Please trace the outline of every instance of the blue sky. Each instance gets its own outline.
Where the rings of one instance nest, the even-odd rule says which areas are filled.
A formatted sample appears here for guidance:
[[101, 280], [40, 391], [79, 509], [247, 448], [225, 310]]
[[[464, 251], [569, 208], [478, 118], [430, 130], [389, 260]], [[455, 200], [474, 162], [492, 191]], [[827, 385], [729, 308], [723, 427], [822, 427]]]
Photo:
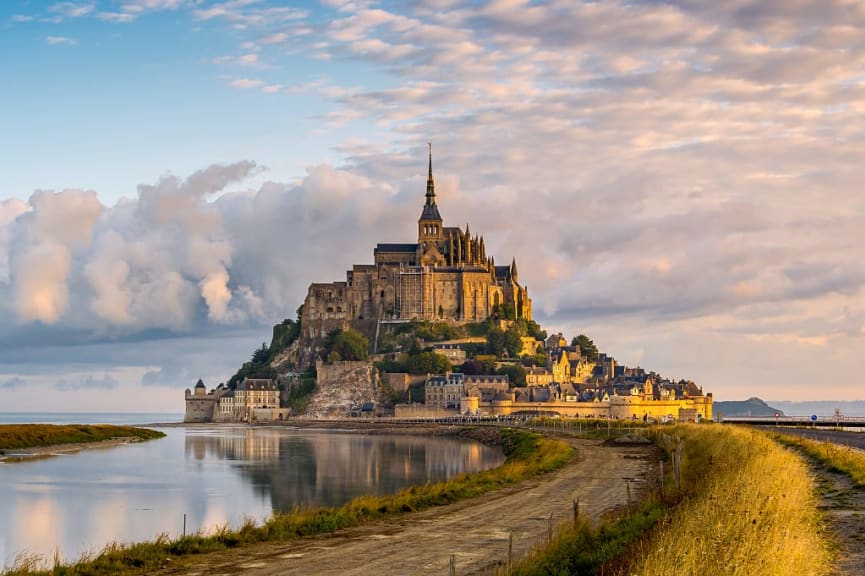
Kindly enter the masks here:
[[470, 222], [500, 263], [516, 257], [543, 326], [572, 335], [585, 331], [621, 362], [693, 379], [722, 399], [756, 396], [773, 399], [864, 398], [856, 373], [865, 348], [865, 266], [858, 254], [865, 240], [862, 151], [865, 8], [841, 1], [609, 2], [482, 0], [268, 2], [249, 0], [132, 0], [45, 2], [10, 0], [0, 4], [0, 158], [0, 386], [8, 409], [77, 408], [178, 410], [181, 391], [201, 376], [211, 385], [226, 378], [269, 333], [270, 325], [293, 315], [311, 282], [339, 280], [353, 263], [371, 262], [376, 241], [412, 241], [424, 191], [426, 142], [433, 141], [441, 213], [452, 225]]

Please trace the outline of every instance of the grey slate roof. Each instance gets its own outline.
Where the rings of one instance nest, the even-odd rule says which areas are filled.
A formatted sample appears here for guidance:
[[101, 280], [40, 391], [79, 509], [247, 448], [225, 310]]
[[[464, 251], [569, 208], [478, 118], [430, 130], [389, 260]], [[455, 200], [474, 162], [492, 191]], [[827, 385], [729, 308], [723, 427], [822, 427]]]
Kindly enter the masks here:
[[418, 248], [418, 244], [414, 243], [379, 243], [374, 250], [374, 253], [415, 253]]
[[425, 204], [421, 215], [419, 220], [436, 220], [441, 221], [442, 219], [436, 204]]

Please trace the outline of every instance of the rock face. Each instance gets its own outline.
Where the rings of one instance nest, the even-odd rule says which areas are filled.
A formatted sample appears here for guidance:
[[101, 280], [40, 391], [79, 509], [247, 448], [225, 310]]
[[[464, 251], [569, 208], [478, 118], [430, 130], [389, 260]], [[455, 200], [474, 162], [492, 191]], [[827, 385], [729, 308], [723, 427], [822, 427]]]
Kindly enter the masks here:
[[380, 403], [381, 387], [377, 371], [370, 362], [351, 362], [345, 361], [326, 364], [318, 360], [316, 364], [317, 376], [317, 386], [307, 406], [305, 416], [312, 418], [346, 417], [352, 409], [371, 402], [377, 405]]

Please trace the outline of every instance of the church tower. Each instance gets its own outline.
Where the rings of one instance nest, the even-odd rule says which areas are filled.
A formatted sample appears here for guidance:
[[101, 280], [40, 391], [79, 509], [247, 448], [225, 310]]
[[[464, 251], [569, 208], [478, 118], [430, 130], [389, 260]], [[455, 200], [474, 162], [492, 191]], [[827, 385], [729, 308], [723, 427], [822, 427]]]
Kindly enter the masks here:
[[432, 169], [431, 144], [429, 144], [429, 168], [424, 208], [418, 222], [418, 243], [422, 245], [425, 244], [437, 244], [444, 240], [444, 234], [441, 217], [435, 201], [435, 193]]

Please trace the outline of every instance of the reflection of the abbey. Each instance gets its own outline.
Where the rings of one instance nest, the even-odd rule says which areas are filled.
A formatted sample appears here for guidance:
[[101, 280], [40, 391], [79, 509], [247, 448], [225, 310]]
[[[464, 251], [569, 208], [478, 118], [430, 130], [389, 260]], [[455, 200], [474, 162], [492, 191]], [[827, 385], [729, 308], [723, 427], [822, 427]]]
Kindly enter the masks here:
[[502, 451], [476, 443], [449, 438], [406, 436], [385, 436], [330, 432], [314, 432], [267, 428], [233, 428], [229, 433], [225, 428], [210, 434], [205, 431], [190, 430], [186, 433], [186, 459], [203, 460], [209, 458], [230, 461], [252, 485], [257, 494], [270, 497], [274, 511], [288, 511], [295, 507], [339, 505], [359, 495], [391, 493], [407, 486], [447, 479], [459, 474], [494, 467], [503, 461]]

